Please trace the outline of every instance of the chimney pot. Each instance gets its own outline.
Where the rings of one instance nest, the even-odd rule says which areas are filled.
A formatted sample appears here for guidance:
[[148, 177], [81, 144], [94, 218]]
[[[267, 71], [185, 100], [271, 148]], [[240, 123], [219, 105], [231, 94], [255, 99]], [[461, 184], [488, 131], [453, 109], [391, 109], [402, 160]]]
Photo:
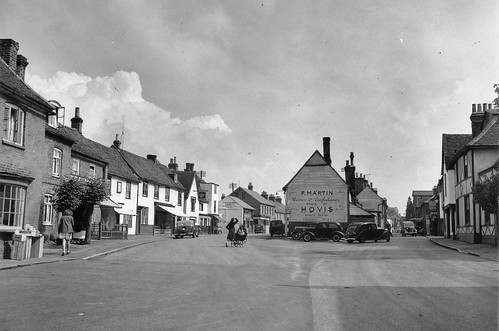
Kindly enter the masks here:
[[349, 161], [347, 159], [346, 161], [346, 167], [350, 166], [349, 165]]
[[354, 163], [354, 154], [352, 151], [350, 154], [350, 163], [353, 167]]
[[482, 112], [482, 108], [481, 104], [477, 104], [477, 112]]
[[249, 190], [253, 190], [253, 186], [251, 182], [248, 184], [248, 188]]
[[483, 103], [483, 108], [482, 108], [484, 112], [487, 110], [487, 103]]
[[149, 154], [145, 157], [148, 157], [146, 158], [154, 162], [155, 164], [157, 160], [157, 155]]
[[476, 104], [472, 104], [472, 113], [475, 113], [476, 111]]

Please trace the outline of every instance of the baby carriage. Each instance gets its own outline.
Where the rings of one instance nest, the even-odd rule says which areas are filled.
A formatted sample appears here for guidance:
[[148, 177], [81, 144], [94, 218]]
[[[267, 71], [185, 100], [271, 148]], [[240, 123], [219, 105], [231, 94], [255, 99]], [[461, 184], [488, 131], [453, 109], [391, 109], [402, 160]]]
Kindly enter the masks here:
[[243, 247], [244, 245], [247, 241], [247, 233], [245, 230], [241, 230], [241, 229], [236, 232], [233, 243], [232, 242], [233, 246], [238, 247]]

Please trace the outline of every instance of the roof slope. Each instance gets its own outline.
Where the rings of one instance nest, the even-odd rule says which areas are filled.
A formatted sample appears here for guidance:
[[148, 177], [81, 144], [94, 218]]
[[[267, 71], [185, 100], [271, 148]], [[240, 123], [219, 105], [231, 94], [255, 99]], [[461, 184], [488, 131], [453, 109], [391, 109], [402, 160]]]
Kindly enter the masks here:
[[330, 164], [327, 163], [327, 162], [320, 152], [317, 149], [300, 169], [299, 169], [289, 182], [283, 187], [283, 191], [286, 191], [289, 185], [300, 173], [305, 167], [310, 166], [327, 166], [329, 165], [330, 169], [337, 175], [339, 179], [343, 182], [345, 186], [349, 186], [348, 185], [345, 181]]
[[[258, 203], [271, 206], [275, 206], [274, 205], [271, 201], [266, 199], [258, 193], [254, 191], [243, 187], [240, 187], [236, 189], [239, 190], [241, 190], [256, 200]], [[230, 195], [231, 197], [234, 192], [233, 192]]]
[[472, 134], [442, 134], [442, 162], [443, 160], [442, 169], [442, 175], [444, 168], [443, 170], [444, 164], [447, 171], [452, 164], [453, 160], [459, 151], [463, 149], [466, 145], [472, 138]]
[[238, 198], [233, 196], [227, 196], [220, 202], [222, 203], [233, 202], [235, 203], [244, 209], [254, 210], [254, 208], [245, 202]]
[[490, 119], [490, 120], [485, 126], [482, 131], [467, 144], [467, 146], [474, 147], [499, 147], [499, 125], [498, 116], [496, 115]]
[[28, 85], [5, 63], [3, 59], [0, 58], [0, 86], [5, 88], [9, 90], [14, 94], [20, 98], [19, 102], [23, 102], [23, 98], [35, 103], [42, 107], [49, 112], [52, 112], [56, 107], [43, 98]]
[[176, 183], [166, 174], [162, 170], [160, 164], [146, 158], [144, 158], [130, 152], [120, 149], [114, 149], [122, 156], [125, 161], [133, 170], [137, 174], [140, 179], [169, 187], [177, 187]]

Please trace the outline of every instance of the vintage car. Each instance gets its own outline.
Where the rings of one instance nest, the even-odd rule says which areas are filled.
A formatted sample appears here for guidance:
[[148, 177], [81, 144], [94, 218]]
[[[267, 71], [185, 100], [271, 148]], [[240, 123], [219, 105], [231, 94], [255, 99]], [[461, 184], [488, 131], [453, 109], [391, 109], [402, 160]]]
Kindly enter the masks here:
[[297, 240], [301, 239], [301, 236], [304, 231], [308, 229], [312, 229], [316, 227], [317, 223], [318, 222], [314, 222], [312, 223], [307, 223], [303, 225], [294, 226], [290, 234], [293, 240]]
[[255, 225], [254, 226], [254, 232], [255, 234], [260, 233], [264, 233], [264, 229], [263, 225], [257, 224]]
[[284, 223], [280, 220], [271, 220], [270, 223], [269, 232], [271, 237], [275, 235], [279, 235], [284, 236], [285, 234], [285, 228]]
[[323, 239], [332, 240], [335, 242], [339, 242], [344, 235], [342, 227], [339, 223], [335, 222], [319, 222], [313, 227], [308, 228], [304, 229], [300, 236], [303, 241], [308, 242], [313, 239]]
[[402, 224], [401, 229], [401, 233], [403, 237], [408, 235], [413, 236], [417, 236], [417, 230], [416, 230], [414, 222], [410, 221], [403, 221]]
[[194, 224], [194, 221], [186, 220], [188, 221], [180, 221], [177, 223], [177, 227], [175, 228], [174, 233], [175, 238], [182, 238], [185, 236], [191, 236], [194, 238], [199, 236], [200, 232], [200, 228]]
[[389, 230], [382, 228], [377, 227], [376, 223], [372, 222], [359, 222], [349, 224], [345, 233], [345, 240], [349, 243], [353, 243], [356, 239], [359, 243], [363, 243], [368, 240], [372, 240], [376, 242], [379, 240], [385, 240], [389, 242], [391, 238], [391, 234]]

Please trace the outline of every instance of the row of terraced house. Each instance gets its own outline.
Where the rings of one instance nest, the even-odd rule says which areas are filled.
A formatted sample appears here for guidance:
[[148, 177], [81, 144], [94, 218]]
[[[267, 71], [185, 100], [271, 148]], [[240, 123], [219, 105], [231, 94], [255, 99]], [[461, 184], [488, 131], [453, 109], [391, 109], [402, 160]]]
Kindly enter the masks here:
[[414, 211], [413, 215], [408, 215], [419, 227], [421, 234], [441, 235], [447, 238], [464, 241], [469, 243], [498, 245], [498, 233], [497, 228], [498, 216], [497, 212], [488, 212], [481, 207], [475, 199], [474, 193], [476, 185], [499, 174], [499, 109], [488, 102], [480, 104], [472, 104], [470, 117], [471, 125], [471, 134], [442, 134], [441, 175], [437, 185], [431, 190], [420, 190], [412, 192]]
[[3, 109], [3, 119], [0, 123], [2, 138], [0, 146], [0, 240], [9, 241], [16, 230], [32, 226], [41, 232], [46, 238], [57, 235], [58, 214], [54, 208], [54, 196], [56, 187], [66, 178], [94, 178], [106, 181], [109, 189], [109, 197], [94, 208], [93, 218], [101, 231], [119, 228], [124, 235], [169, 233], [177, 221], [189, 219], [207, 229], [221, 219], [218, 215], [219, 188], [217, 184], [205, 181], [195, 172], [193, 163], [187, 163], [184, 170], [180, 170], [174, 156], [167, 165], [160, 163], [155, 155], [139, 156], [121, 149], [118, 137], [106, 147], [83, 136], [83, 120], [77, 107], [69, 128], [58, 121], [59, 102], [44, 99], [24, 82], [24, 72], [28, 63], [26, 58], [18, 53], [19, 44], [11, 39], [0, 39], [0, 105]]

